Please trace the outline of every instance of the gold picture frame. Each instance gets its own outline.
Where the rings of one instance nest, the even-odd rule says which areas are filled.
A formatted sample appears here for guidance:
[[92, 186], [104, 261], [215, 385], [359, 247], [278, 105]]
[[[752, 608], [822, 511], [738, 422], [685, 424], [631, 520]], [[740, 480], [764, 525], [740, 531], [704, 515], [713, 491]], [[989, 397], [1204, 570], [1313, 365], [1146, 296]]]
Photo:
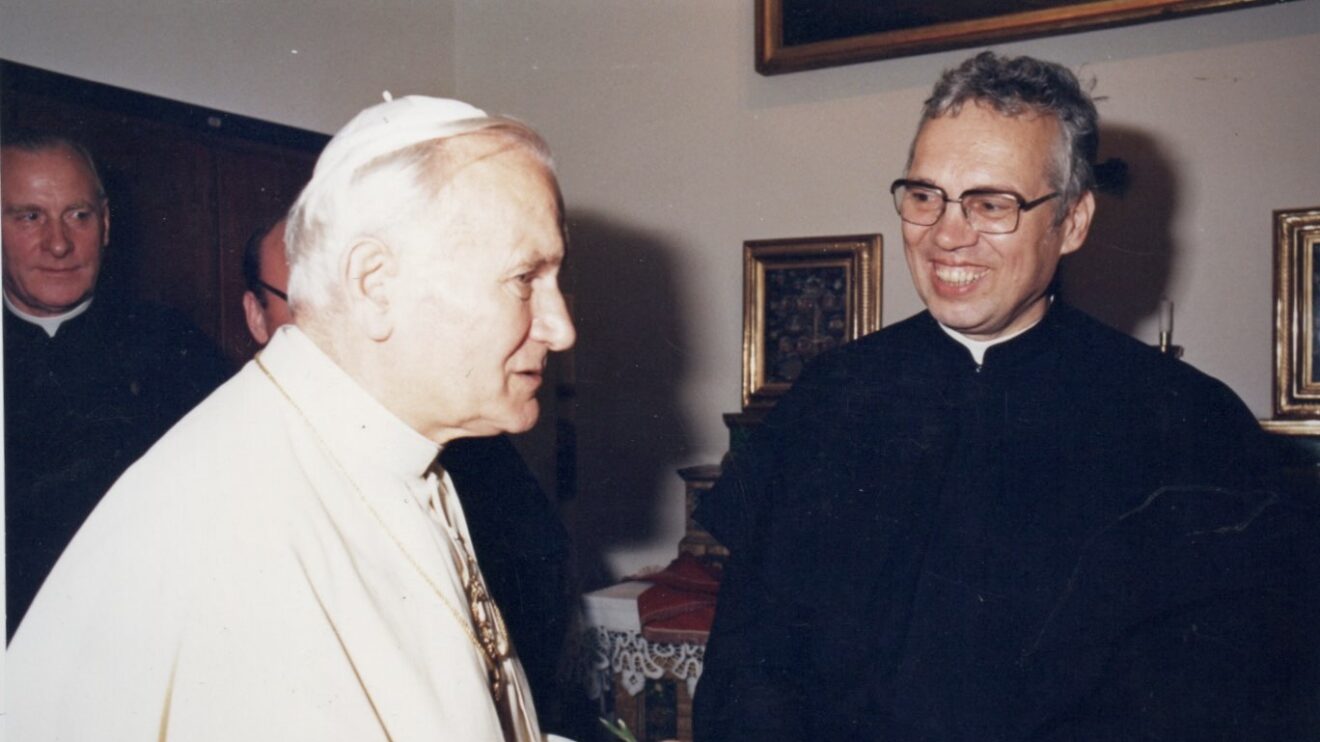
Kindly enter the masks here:
[[881, 320], [882, 262], [882, 237], [878, 234], [759, 240], [744, 242], [744, 318], [742, 403], [744, 410], [769, 409], [790, 387], [805, 363], [815, 355], [879, 329]]
[[880, 3], [857, 2], [845, 3], [819, 0], [755, 0], [756, 68], [763, 76], [898, 57], [1141, 22], [1284, 1], [1280, 0], [1008, 0], [992, 3], [981, 0], [947, 0], [938, 3], [907, 1]]
[[1320, 206], [1301, 209], [1274, 211], [1275, 269], [1275, 418], [1287, 420], [1305, 420], [1320, 419]]

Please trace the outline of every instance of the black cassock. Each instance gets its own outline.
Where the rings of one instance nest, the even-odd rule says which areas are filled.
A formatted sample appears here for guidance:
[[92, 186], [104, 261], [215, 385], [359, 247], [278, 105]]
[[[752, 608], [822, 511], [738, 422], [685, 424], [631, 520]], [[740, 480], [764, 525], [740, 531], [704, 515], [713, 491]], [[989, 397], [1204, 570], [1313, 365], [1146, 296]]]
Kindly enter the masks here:
[[228, 376], [229, 368], [211, 341], [178, 313], [160, 307], [124, 303], [110, 296], [96, 298], [86, 312], [62, 324], [54, 337], [3, 309], [4, 355], [7, 636], [11, 638], [41, 584], [70, 540], [113, 482], [170, 427]]
[[990, 349], [981, 367], [924, 312], [816, 360], [727, 467], [695, 516], [732, 550], [695, 704], [698, 740], [866, 740], [1271, 739], [1320, 728], [1311, 714], [1317, 694], [1308, 637], [1315, 629], [1306, 579], [1314, 580], [1315, 518], [1286, 495], [1259, 487], [1269, 462], [1259, 424], [1227, 386], [1058, 302], [1036, 328]]

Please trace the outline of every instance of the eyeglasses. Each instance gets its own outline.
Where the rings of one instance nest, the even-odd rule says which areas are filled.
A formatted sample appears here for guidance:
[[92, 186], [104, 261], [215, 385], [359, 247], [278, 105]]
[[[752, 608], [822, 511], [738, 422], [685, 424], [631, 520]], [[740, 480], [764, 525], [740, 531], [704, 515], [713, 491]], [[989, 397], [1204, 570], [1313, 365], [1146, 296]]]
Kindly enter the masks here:
[[286, 292], [275, 287], [259, 279], [257, 281], [258, 285], [268, 292], [276, 296], [288, 304], [288, 296]]
[[963, 192], [958, 199], [949, 198], [943, 189], [929, 184], [902, 179], [893, 182], [890, 189], [899, 216], [905, 222], [922, 226], [933, 226], [943, 217], [947, 203], [958, 203], [970, 226], [977, 231], [986, 234], [1005, 234], [1015, 232], [1022, 214], [1062, 194], [1056, 191], [1029, 202], [1017, 193], [982, 189], [971, 189]]

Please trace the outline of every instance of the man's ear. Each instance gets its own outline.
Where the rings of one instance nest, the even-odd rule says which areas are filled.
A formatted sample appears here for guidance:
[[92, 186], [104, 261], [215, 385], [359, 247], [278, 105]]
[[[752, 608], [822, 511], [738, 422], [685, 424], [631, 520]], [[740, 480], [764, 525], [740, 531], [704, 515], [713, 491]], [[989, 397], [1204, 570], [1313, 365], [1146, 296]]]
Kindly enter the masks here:
[[394, 280], [398, 273], [397, 258], [387, 245], [376, 239], [364, 239], [355, 244], [347, 251], [343, 263], [343, 272], [341, 278], [349, 314], [370, 339], [380, 342], [389, 338], [393, 328], [393, 318], [390, 311]]
[[251, 336], [260, 346], [265, 346], [270, 339], [265, 314], [256, 296], [250, 291], [245, 291], [243, 295], [242, 300], [246, 322]]
[[1059, 227], [1062, 231], [1060, 255], [1064, 255], [1075, 251], [1081, 247], [1088, 235], [1095, 209], [1095, 198], [1093, 192], [1085, 191], [1069, 210]]
[[103, 226], [103, 234], [101, 247], [102, 251], [109, 244], [110, 236], [110, 211], [108, 199], [103, 199], [101, 206], [101, 215]]

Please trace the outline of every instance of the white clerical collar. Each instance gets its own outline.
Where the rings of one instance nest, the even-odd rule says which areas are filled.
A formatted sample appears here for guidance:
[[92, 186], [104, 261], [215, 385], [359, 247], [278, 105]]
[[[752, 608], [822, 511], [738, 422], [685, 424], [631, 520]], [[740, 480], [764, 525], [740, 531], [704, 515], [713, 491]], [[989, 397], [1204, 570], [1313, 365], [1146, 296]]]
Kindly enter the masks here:
[[439, 446], [416, 431], [384, 407], [295, 326], [290, 324], [280, 327], [258, 358], [340, 462], [368, 461], [372, 467], [381, 467], [406, 479], [422, 478], [438, 454]]
[[69, 311], [51, 316], [36, 316], [23, 311], [14, 304], [6, 293], [3, 298], [4, 306], [18, 318], [22, 320], [38, 326], [46, 332], [48, 336], [53, 338], [62, 324], [84, 313], [91, 306], [92, 298], [90, 297]]
[[975, 363], [979, 366], [983, 364], [986, 352], [992, 346], [1006, 342], [1021, 335], [1039, 324], [1040, 320], [1037, 322], [1010, 334], [989, 340], [976, 340], [960, 333], [940, 323], [940, 328], [949, 336], [968, 350], [974, 358]]

